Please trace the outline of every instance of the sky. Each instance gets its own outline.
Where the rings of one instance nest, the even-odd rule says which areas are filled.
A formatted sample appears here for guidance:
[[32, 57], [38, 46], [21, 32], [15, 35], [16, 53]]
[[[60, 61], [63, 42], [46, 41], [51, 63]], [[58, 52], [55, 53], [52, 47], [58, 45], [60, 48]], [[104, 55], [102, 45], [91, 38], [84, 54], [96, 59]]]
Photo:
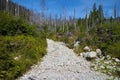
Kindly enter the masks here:
[[[73, 17], [74, 15], [74, 10], [75, 12], [75, 17], [78, 18], [84, 18], [86, 14], [86, 7], [88, 7], [88, 14], [89, 14], [93, 7], [93, 4], [96, 3], [96, 7], [98, 7], [100, 3], [102, 3], [104, 14], [104, 16], [108, 18], [114, 15], [114, 9], [113, 11], [115, 4], [117, 7], [117, 16], [120, 16], [120, 0], [45, 0], [45, 8], [44, 12], [46, 15], [50, 15], [50, 14], [54, 16], [55, 15], [59, 16], [64, 13], [64, 15], [68, 17], [71, 16]], [[42, 11], [42, 7], [41, 4], [42, 0], [12, 0], [12, 1], [21, 5], [27, 8], [28, 9], [34, 10], [36, 12], [40, 12]]]

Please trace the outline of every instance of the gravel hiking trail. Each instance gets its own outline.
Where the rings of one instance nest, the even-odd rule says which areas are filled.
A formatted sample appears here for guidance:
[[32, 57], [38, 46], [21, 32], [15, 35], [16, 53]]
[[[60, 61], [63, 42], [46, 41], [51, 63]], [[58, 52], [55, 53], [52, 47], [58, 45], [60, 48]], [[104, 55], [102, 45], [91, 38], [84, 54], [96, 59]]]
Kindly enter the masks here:
[[47, 54], [43, 57], [42, 62], [39, 62], [35, 65], [31, 67], [31, 70], [30, 70], [17, 80], [104, 80], [111, 78], [107, 75], [103, 74], [99, 72], [94, 71], [90, 69], [90, 62], [86, 61], [84, 58], [80, 57], [79, 57], [74, 53], [72, 49], [67, 48], [64, 43], [60, 42], [56, 42], [52, 40], [48, 39], [47, 40], [48, 45], [47, 50]]

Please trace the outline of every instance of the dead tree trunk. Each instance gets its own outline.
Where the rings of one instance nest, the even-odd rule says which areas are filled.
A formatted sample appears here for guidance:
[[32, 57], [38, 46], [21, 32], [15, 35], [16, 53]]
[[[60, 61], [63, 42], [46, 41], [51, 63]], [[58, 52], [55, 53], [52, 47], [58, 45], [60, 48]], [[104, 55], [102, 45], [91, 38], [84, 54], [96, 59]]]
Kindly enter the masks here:
[[8, 0], [6, 0], [6, 11], [8, 11]]
[[88, 7], [86, 7], [86, 32], [87, 36], [89, 36], [89, 32], [88, 23]]
[[76, 12], [74, 8], [74, 29], [76, 32], [76, 19], [75, 21]]

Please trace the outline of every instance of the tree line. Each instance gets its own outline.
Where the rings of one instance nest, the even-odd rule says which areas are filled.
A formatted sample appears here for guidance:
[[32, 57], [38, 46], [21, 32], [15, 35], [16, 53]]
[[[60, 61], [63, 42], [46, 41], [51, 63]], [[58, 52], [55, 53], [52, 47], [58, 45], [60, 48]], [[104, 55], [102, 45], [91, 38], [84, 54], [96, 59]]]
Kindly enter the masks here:
[[[36, 13], [32, 10], [26, 8], [10, 0], [0, 0], [0, 11], [6, 11], [10, 12], [16, 17], [21, 17], [28, 21], [28, 22], [32, 24], [36, 24], [38, 25], [37, 29], [44, 29], [48, 31], [49, 32], [64, 32], [69, 33], [71, 31], [76, 31], [76, 30], [80, 31], [83, 26], [85, 27], [86, 25], [86, 32], [87, 36], [89, 33], [89, 29], [92, 27], [96, 27], [98, 23], [101, 27], [102, 25], [105, 21], [106, 20], [106, 21], [111, 20], [112, 22], [113, 18], [111, 17], [110, 19], [106, 19], [105, 16], [104, 15], [102, 3], [100, 3], [98, 8], [97, 10], [96, 3], [93, 4], [93, 8], [90, 12], [90, 14], [88, 14], [88, 9], [86, 6], [86, 17], [82, 19], [81, 18], [77, 19], [75, 18], [76, 16], [76, 9], [73, 10], [73, 12], [74, 16], [70, 16], [68, 17], [64, 14], [66, 14], [66, 10], [64, 6], [63, 11], [64, 12], [60, 15], [52, 15], [52, 13], [50, 13], [47, 17], [44, 12], [45, 10], [45, 0], [41, 0], [41, 5], [40, 5], [42, 8], [41, 13]], [[114, 11], [114, 19], [120, 19], [117, 16], [117, 11], [116, 6], [115, 4]]]

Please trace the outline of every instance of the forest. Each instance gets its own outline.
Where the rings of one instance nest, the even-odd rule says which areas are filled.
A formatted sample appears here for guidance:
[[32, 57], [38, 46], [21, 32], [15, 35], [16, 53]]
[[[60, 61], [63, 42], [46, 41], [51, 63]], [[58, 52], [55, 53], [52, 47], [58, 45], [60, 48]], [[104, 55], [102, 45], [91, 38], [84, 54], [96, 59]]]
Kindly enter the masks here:
[[[86, 17], [84, 18], [75, 18], [76, 14], [76, 10], [73, 11], [74, 15], [73, 18], [71, 15], [68, 19], [65, 15], [65, 9], [63, 9], [63, 14], [61, 15], [57, 15], [51, 16], [51, 14], [47, 17], [44, 13], [44, 6], [45, 0], [42, 0], [42, 5], [41, 3], [42, 8], [42, 12], [41, 13], [37, 13], [32, 10], [25, 8], [25, 7], [13, 2], [12, 0], [0, 0], [0, 80], [13, 80], [17, 78], [30, 69], [31, 66], [39, 61], [41, 61], [42, 57], [48, 52], [46, 51], [47, 45], [46, 38], [52, 39], [56, 41], [60, 41], [65, 43], [68, 47], [72, 49], [74, 48], [74, 44], [76, 41], [80, 41], [80, 45], [79, 48], [75, 49], [74, 51], [79, 57], [79, 53], [83, 51], [82, 49], [87, 45], [94, 49], [99, 48], [103, 51], [102, 55], [105, 56], [109, 55], [115, 58], [116, 58], [120, 59], [120, 17], [116, 15], [118, 14], [117, 13], [116, 4], [113, 9], [114, 17], [106, 18], [103, 11], [103, 7], [102, 3], [97, 7], [95, 2], [93, 5], [92, 9], [88, 15], [88, 7], [86, 7]], [[120, 71], [116, 71], [116, 72], [111, 75], [119, 76], [120, 78]], [[120, 67], [120, 64], [116, 65]]]

